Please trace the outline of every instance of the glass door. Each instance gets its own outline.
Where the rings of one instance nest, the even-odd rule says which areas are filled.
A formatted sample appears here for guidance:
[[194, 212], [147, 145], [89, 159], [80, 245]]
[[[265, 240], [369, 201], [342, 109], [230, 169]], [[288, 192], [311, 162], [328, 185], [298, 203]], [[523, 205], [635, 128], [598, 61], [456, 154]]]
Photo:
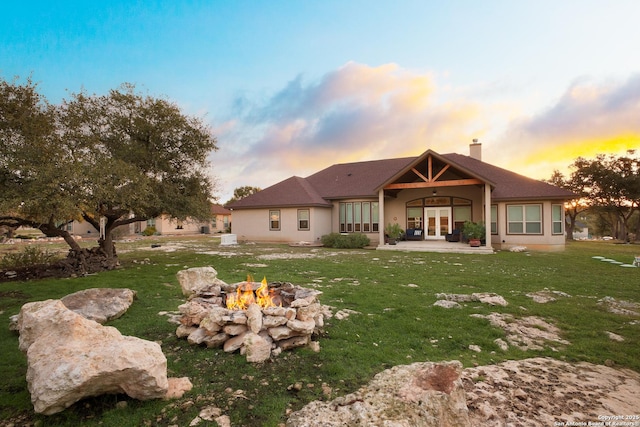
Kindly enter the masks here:
[[446, 234], [451, 233], [452, 226], [451, 215], [451, 207], [427, 207], [425, 210], [426, 233], [425, 238], [435, 240], [444, 239]]

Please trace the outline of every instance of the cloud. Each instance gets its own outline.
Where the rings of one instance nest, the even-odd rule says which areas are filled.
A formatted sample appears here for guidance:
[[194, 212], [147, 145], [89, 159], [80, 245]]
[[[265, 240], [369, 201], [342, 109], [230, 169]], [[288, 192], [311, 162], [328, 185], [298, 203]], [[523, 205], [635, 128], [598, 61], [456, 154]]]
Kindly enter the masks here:
[[465, 87], [454, 87], [437, 81], [433, 74], [404, 69], [394, 63], [376, 67], [350, 62], [311, 81], [300, 74], [269, 96], [238, 96], [233, 105], [233, 117], [215, 127], [220, 149], [213, 156], [214, 170], [223, 189], [221, 201], [227, 201], [235, 188], [247, 185], [265, 188], [293, 175], [305, 176], [336, 163], [419, 155], [429, 148], [441, 153], [456, 152], [465, 154], [472, 139], [478, 137], [483, 144], [483, 160], [534, 178], [549, 178], [554, 169], [565, 170], [578, 157], [592, 157], [599, 153], [620, 153], [640, 146], [640, 73], [622, 81], [597, 82], [583, 78], [571, 84], [549, 108], [528, 116], [523, 115], [527, 108], [521, 94], [511, 88], [506, 95], [501, 89], [505, 85], [492, 82]]
[[623, 81], [597, 82], [585, 79], [577, 81], [570, 85], [554, 105], [536, 115], [515, 120], [501, 140], [503, 161], [510, 165], [520, 164], [532, 176], [537, 178], [550, 177], [550, 172], [545, 176], [539, 176], [542, 172], [555, 169], [564, 170], [578, 157], [593, 157], [597, 154], [622, 154], [627, 150], [640, 148], [640, 74], [636, 74]]
[[459, 99], [455, 102], [438, 102], [438, 89], [433, 75], [403, 69], [395, 64], [387, 64], [376, 67], [351, 62], [312, 81], [306, 81], [303, 75], [297, 76], [271, 96], [264, 99], [252, 99], [246, 96], [238, 97], [234, 103], [235, 118], [218, 126], [220, 151], [214, 156], [214, 163], [229, 165], [226, 171], [218, 170], [230, 193], [235, 187], [246, 185], [265, 187], [293, 175], [306, 176], [332, 164], [373, 159], [418, 155], [428, 148], [441, 152], [459, 151], [459, 147], [467, 145], [484, 126], [480, 107], [477, 103]]

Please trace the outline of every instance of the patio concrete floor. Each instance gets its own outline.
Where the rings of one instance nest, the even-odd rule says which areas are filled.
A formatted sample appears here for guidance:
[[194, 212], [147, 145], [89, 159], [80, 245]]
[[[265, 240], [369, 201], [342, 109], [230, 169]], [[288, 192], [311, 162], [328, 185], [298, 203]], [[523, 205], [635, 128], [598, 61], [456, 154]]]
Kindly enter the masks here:
[[494, 252], [492, 248], [487, 248], [486, 246], [476, 247], [472, 247], [467, 243], [451, 242], [436, 240], [433, 241], [425, 240], [423, 241], [400, 241], [395, 245], [384, 244], [376, 247], [377, 250], [404, 251], [429, 252], [442, 253], [482, 254], [493, 254]]

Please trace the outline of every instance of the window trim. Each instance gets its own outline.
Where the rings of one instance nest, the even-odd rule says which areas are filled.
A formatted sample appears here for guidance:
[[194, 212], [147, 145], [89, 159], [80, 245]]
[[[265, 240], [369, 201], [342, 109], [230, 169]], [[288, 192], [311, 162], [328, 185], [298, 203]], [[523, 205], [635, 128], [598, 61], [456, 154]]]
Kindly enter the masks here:
[[[506, 234], [509, 235], [538, 235], [536, 236], [544, 235], [544, 211], [542, 203], [524, 203], [520, 204], [506, 204]], [[527, 221], [526, 211], [526, 207], [531, 206], [539, 206], [540, 220], [538, 221]], [[522, 214], [522, 221], [510, 221], [509, 210], [512, 207], [520, 207]], [[527, 224], [534, 223], [538, 223], [539, 221], [540, 227], [540, 232], [527, 232]], [[513, 223], [518, 223], [522, 225], [522, 232], [512, 232], [510, 226]]]
[[[551, 231], [552, 235], [564, 235], [565, 231], [564, 222], [564, 206], [561, 204], [551, 204]], [[560, 218], [557, 220], [554, 219], [554, 207], [560, 207]], [[560, 223], [560, 231], [556, 232], [554, 227], [556, 223]]]
[[[298, 209], [297, 212], [297, 217], [298, 231], [309, 231], [310, 229], [310, 209]], [[307, 216], [306, 218], [301, 218], [301, 214], [302, 212], [306, 212]], [[306, 227], [302, 227], [302, 221], [306, 221]]]
[[[269, 230], [272, 231], [280, 231], [281, 229], [281, 211], [279, 210], [269, 210], [269, 218], [268, 216], [269, 224]], [[272, 219], [273, 214], [277, 216], [277, 220]], [[274, 222], [276, 222], [277, 221], [277, 225], [278, 226], [274, 227]]]

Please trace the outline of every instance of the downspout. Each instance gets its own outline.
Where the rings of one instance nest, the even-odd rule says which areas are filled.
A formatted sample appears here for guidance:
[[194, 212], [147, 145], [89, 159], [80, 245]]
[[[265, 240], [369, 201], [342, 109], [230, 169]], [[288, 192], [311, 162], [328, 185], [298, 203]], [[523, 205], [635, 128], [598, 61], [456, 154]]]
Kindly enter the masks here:
[[492, 249], [491, 240], [491, 187], [489, 183], [485, 183], [484, 199], [485, 203], [485, 240], [487, 249]]
[[378, 197], [379, 197], [379, 246], [384, 246], [385, 242], [385, 238], [384, 233], [385, 228], [384, 207], [384, 189], [380, 189]]

